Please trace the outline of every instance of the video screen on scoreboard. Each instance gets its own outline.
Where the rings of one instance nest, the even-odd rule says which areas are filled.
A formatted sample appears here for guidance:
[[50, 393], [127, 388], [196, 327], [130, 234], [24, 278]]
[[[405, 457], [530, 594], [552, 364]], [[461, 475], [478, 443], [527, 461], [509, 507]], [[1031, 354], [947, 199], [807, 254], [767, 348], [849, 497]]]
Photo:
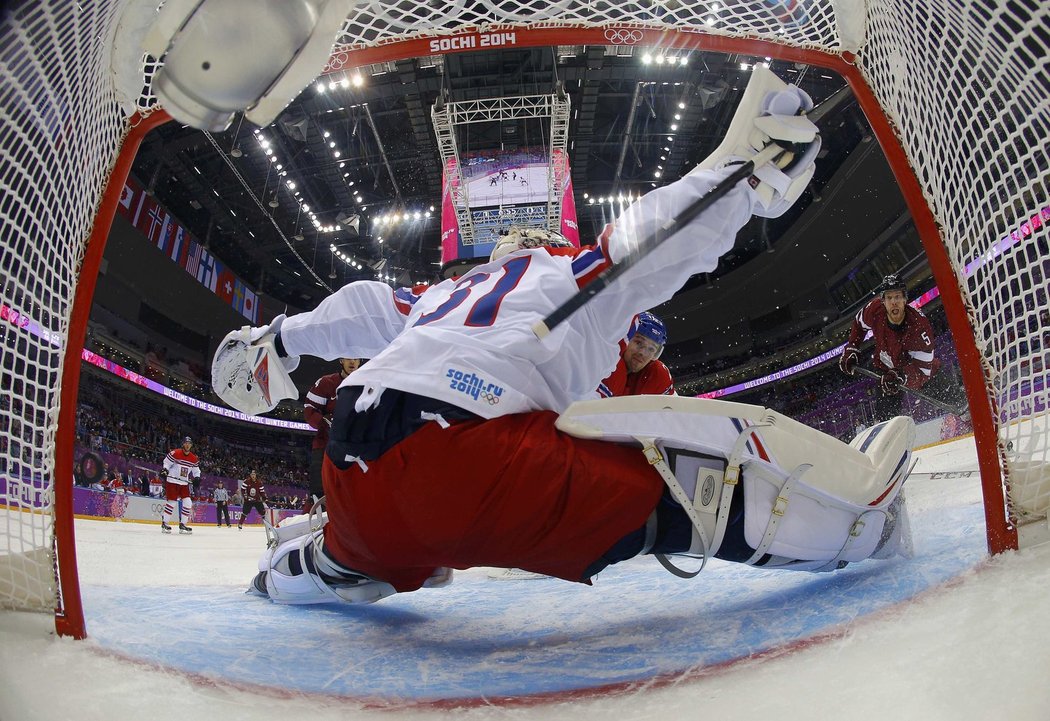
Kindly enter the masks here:
[[512, 151], [497, 150], [469, 152], [461, 156], [463, 178], [466, 184], [470, 207], [475, 210], [489, 207], [541, 203], [546, 203], [548, 198], [548, 182], [549, 152], [545, 149], [520, 149]]

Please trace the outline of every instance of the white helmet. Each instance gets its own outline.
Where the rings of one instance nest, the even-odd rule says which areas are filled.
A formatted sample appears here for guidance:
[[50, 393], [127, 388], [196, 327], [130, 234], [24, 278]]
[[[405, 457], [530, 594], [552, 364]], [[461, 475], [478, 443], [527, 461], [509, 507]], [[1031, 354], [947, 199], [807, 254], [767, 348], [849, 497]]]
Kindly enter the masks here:
[[490, 261], [496, 260], [516, 250], [540, 247], [574, 247], [561, 233], [542, 228], [532, 227], [511, 226], [497, 241], [490, 254]]

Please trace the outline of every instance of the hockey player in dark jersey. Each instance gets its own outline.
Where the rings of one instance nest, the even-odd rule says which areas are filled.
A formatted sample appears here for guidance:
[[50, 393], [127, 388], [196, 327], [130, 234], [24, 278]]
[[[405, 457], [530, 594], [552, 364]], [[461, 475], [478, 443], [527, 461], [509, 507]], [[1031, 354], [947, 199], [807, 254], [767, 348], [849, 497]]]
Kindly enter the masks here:
[[321, 477], [321, 468], [335, 406], [336, 392], [339, 386], [347, 376], [361, 366], [363, 360], [354, 358], [338, 358], [340, 370], [320, 377], [307, 394], [303, 412], [305, 421], [316, 431], [311, 448], [311, 457], [309, 469], [310, 491], [314, 500], [324, 495]]
[[869, 331], [874, 339], [872, 368], [880, 377], [876, 402], [876, 421], [885, 420], [902, 414], [902, 388], [919, 390], [929, 382], [941, 364], [934, 356], [933, 331], [928, 319], [919, 311], [907, 303], [907, 287], [898, 275], [887, 275], [879, 287], [879, 295], [864, 306], [854, 319], [847, 344], [840, 357], [839, 366], [842, 372], [852, 376], [859, 359], [859, 348]]
[[241, 482], [240, 489], [243, 499], [242, 509], [238, 525], [239, 530], [243, 529], [243, 525], [252, 509], [256, 510], [262, 519], [266, 520], [266, 508], [265, 503], [267, 499], [266, 493], [261, 480], [257, 477], [257, 473], [253, 468], [247, 478]]

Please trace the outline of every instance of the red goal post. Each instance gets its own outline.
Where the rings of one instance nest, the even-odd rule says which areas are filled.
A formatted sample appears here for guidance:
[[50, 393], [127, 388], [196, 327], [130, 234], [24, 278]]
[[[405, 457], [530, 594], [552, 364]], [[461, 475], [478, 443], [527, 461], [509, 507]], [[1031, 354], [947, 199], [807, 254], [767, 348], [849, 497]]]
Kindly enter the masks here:
[[[1047, 539], [1048, 476], [1047, 423], [1050, 324], [1040, 312], [1047, 307], [1047, 229], [1040, 214], [1048, 204], [1050, 101], [1047, 79], [1050, 7], [1039, 0], [827, 0], [651, 0], [629, 3], [564, 0], [455, 0], [441, 4], [370, 0], [349, 19], [325, 73], [336, 74], [384, 61], [497, 47], [611, 45], [660, 50], [703, 50], [800, 62], [837, 71], [851, 85], [891, 165], [921, 235], [956, 344], [971, 408], [984, 493], [989, 549], [995, 552]], [[128, 80], [121, 73], [122, 38], [135, 34], [135, 0], [20, 3], [6, 13], [0, 43], [0, 151], [0, 211], [5, 227], [0, 253], [4, 312], [2, 387], [18, 389], [0, 410], [1, 505], [6, 525], [0, 541], [0, 607], [55, 611], [59, 633], [84, 636], [76, 570], [71, 500], [76, 396], [80, 357], [96, 277], [115, 208], [139, 143], [148, 130], [167, 119], [149, 94], [150, 68]]]

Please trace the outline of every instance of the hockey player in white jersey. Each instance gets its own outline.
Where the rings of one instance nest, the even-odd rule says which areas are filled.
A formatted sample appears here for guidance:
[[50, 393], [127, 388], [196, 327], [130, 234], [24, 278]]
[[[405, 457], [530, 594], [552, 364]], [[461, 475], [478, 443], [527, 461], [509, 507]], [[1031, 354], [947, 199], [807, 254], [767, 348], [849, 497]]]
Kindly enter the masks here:
[[200, 473], [198, 457], [192, 450], [193, 442], [190, 436], [185, 436], [181, 447], [169, 451], [163, 462], [165, 503], [161, 525], [162, 533], [171, 533], [170, 522], [177, 508], [179, 509], [179, 533], [192, 534], [192, 528], [187, 524], [192, 516], [192, 499], [190, 495], [190, 483], [200, 478]]
[[[778, 217], [798, 198], [812, 174], [820, 136], [802, 114], [812, 106], [806, 94], [757, 69], [726, 140], [698, 170], [634, 203], [591, 248], [533, 247], [526, 232], [517, 248], [459, 278], [424, 289], [394, 291], [380, 283], [353, 283], [327, 299], [314, 311], [230, 333], [218, 349], [212, 373], [218, 395], [244, 412], [259, 413], [298, 393], [287, 374], [301, 356], [373, 358], [341, 387], [323, 474], [330, 521], [320, 530], [305, 524], [282, 533], [261, 561], [254, 588], [280, 603], [364, 602], [448, 581], [450, 568], [513, 567], [584, 583], [607, 565], [644, 553], [666, 558], [679, 553], [789, 569], [826, 570], [898, 549], [904, 529], [900, 491], [907, 469], [913, 431], [909, 419], [897, 419], [868, 430], [852, 447], [770, 411], [745, 405], [682, 398], [640, 397], [582, 403], [616, 364], [618, 344], [635, 314], [666, 301], [693, 274], [712, 270], [751, 215]], [[656, 249], [638, 257], [638, 243], [729, 174], [725, 167], [752, 157], [772, 139], [798, 148], [781, 166], [764, 165]], [[607, 268], [630, 258], [633, 266], [601, 294], [601, 304], [588, 304], [540, 341], [531, 328]]]

